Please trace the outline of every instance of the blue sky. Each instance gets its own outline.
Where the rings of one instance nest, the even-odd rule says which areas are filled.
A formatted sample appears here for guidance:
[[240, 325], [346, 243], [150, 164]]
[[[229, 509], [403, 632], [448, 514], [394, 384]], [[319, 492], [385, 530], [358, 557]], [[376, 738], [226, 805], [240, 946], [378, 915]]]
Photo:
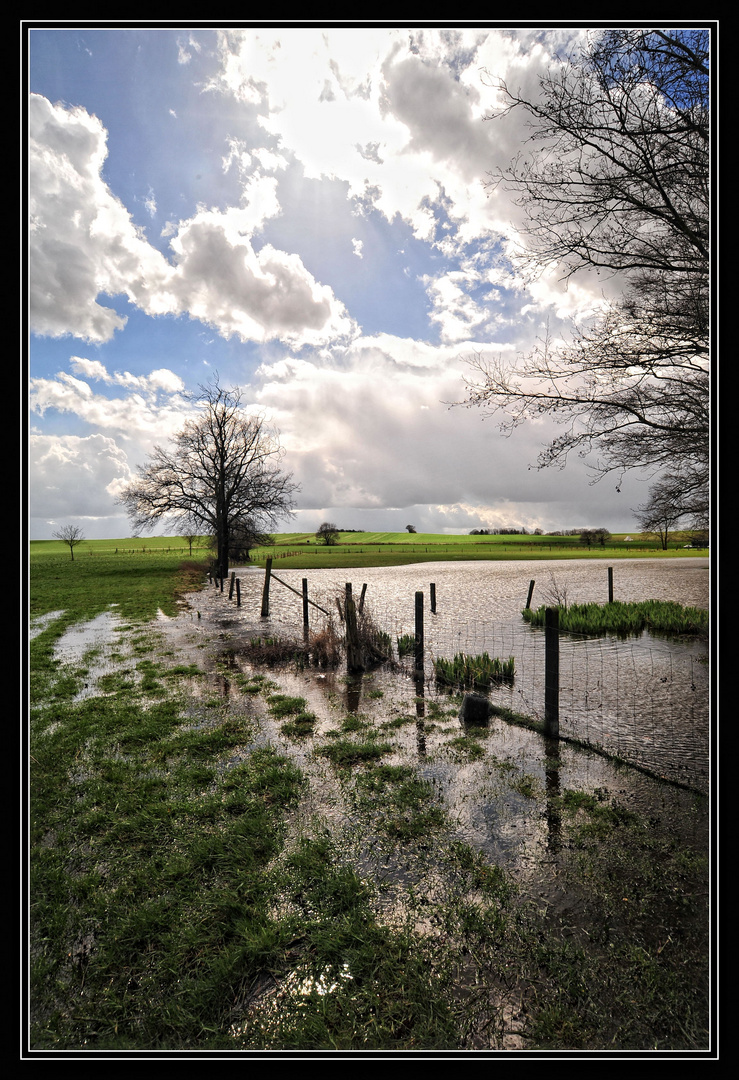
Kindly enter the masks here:
[[477, 353], [517, 356], [546, 334], [565, 337], [573, 320], [593, 316], [614, 284], [580, 274], [565, 288], [555, 268], [528, 282], [510, 253], [525, 243], [521, 213], [505, 192], [485, 189], [487, 173], [527, 147], [524, 117], [485, 120], [496, 105], [495, 77], [534, 93], [540, 76], [583, 31], [564, 28], [258, 26], [247, 28], [181, 26], [96, 28], [71, 24], [64, 28], [31, 27], [28, 34], [30, 537], [47, 538], [63, 524], [78, 524], [89, 538], [128, 536], [131, 529], [115, 498], [157, 442], [166, 442], [192, 412], [191, 394], [216, 373], [222, 384], [242, 386], [247, 407], [264, 413], [280, 431], [285, 465], [301, 486], [296, 517], [283, 528], [313, 530], [326, 519], [346, 528], [465, 532], [477, 527], [635, 527], [630, 508], [645, 499], [647, 483], [631, 477], [617, 494], [611, 479], [593, 486], [585, 463], [573, 460], [563, 472], [530, 469], [552, 429], [544, 422], [522, 427], [507, 439], [476, 410], [448, 407], [465, 396], [466, 359]]

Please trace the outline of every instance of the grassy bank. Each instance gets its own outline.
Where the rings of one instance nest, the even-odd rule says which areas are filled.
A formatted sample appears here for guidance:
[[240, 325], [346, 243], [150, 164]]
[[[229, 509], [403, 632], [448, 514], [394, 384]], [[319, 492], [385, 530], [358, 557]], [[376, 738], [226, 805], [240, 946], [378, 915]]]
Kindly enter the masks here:
[[[38, 1050], [470, 1050], [511, 1045], [547, 1049], [699, 1049], [707, 1046], [707, 867], [701, 842], [686, 846], [671, 830], [670, 798], [644, 815], [620, 805], [615, 794], [565, 790], [549, 796], [542, 779], [491, 744], [486, 732], [461, 734], [455, 698], [425, 700], [425, 757], [408, 759], [401, 752], [401, 734], [419, 726], [412, 685], [405, 712], [370, 717], [333, 708], [330, 724], [319, 726], [306, 700], [282, 686], [280, 667], [266, 672], [238, 666], [223, 644], [202, 649], [196, 661], [172, 651], [150, 620], [157, 611], [176, 611], [178, 590], [202, 572], [179, 567], [183, 554], [139, 552], [117, 573], [121, 552], [87, 558], [109, 569], [89, 577], [82, 557], [63, 560], [50, 551], [32, 566], [32, 602], [35, 615], [65, 611], [33, 639], [29, 761], [31, 1047]], [[489, 779], [497, 814], [510, 804], [556, 821], [558, 874], [546, 901], [523, 891], [511, 875], [460, 838], [446, 796], [421, 770], [436, 759], [464, 771], [477, 761]], [[113, 603], [123, 619], [108, 646], [92, 648], [74, 664], [60, 665], [52, 648], [69, 622], [91, 618]], [[697, 796], [687, 813], [703, 814]]]

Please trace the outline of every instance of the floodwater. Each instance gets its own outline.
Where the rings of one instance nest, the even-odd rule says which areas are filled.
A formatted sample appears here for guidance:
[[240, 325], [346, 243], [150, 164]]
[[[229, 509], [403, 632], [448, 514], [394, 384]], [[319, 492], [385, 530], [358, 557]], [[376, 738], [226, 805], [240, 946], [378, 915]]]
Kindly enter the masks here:
[[[192, 697], [219, 693], [227, 704], [257, 717], [255, 744], [269, 743], [293, 760], [311, 778], [295, 828], [317, 819], [324, 823], [362, 873], [383, 884], [381, 907], [389, 920], [402, 908], [403, 881], [415, 872], [409, 853], [392, 855], [359, 827], [336, 772], [314, 750], [352, 714], [375, 727], [394, 747], [387, 763], [413, 765], [448, 813], [454, 835], [512, 874], [525, 896], [549, 912], [574, 920], [573, 904], [584, 904], [562, 885], [561, 868], [568, 857], [560, 820], [560, 796], [568, 789], [590, 793], [647, 816], [651, 828], [674, 839], [681, 849], [707, 850], [709, 753], [709, 679], [707, 643], [634, 638], [571, 639], [564, 634], [561, 649], [560, 732], [590, 745], [549, 738], [492, 716], [478, 758], [454, 746], [462, 732], [457, 705], [434, 685], [432, 660], [458, 651], [515, 657], [517, 675], [512, 689], [494, 691], [494, 698], [514, 711], [537, 718], [543, 714], [543, 634], [528, 627], [521, 618], [531, 579], [535, 580], [533, 607], [566, 596], [568, 603], [608, 600], [607, 562], [486, 563], [426, 563], [402, 567], [303, 571], [274, 569], [280, 580], [298, 590], [306, 577], [310, 599], [332, 613], [349, 580], [357, 599], [366, 583], [365, 607], [379, 628], [394, 637], [414, 632], [415, 592], [423, 591], [427, 665], [422, 681], [396, 662], [351, 677], [344, 671], [298, 670], [294, 664], [270, 669], [269, 676], [285, 694], [303, 697], [317, 719], [314, 737], [290, 739], [262, 704], [241, 692], [236, 674], [253, 670], [240, 647], [256, 636], [302, 637], [302, 598], [274, 580], [268, 618], [260, 618], [264, 570], [251, 567], [238, 570], [242, 604], [211, 586], [190, 595], [180, 615], [155, 622], [171, 655], [211, 671], [209, 680], [192, 679]], [[709, 607], [709, 573], [707, 559], [623, 560], [614, 565], [614, 599], [677, 599], [688, 606]], [[70, 663], [96, 650], [95, 669], [104, 672], [125, 647], [115, 617], [100, 617], [85, 627], [73, 628], [58, 642], [58, 656]], [[221, 766], [227, 770], [250, 752], [251, 742], [227, 755]], [[311, 606], [311, 627], [318, 630], [329, 616]], [[436, 586], [436, 613], [430, 611], [430, 583]], [[94, 670], [84, 694], [94, 693]], [[621, 757], [641, 768], [619, 764]]]
[[[395, 639], [415, 631], [415, 592], [424, 592], [425, 682], [433, 684], [433, 658], [487, 652], [504, 660], [513, 655], [517, 671], [513, 686], [492, 691], [492, 701], [520, 714], [541, 720], [544, 709], [544, 633], [527, 625], [521, 617], [532, 579], [535, 583], [531, 607], [564, 600], [569, 604], [608, 601], [608, 563], [604, 560], [425, 563], [406, 566], [337, 570], [281, 570], [276, 560], [273, 569], [280, 581], [271, 581], [269, 618], [260, 618], [264, 570], [252, 567], [236, 570], [241, 590], [241, 607], [212, 587], [192, 601], [235, 640], [259, 636], [296, 636], [302, 632], [302, 599], [285, 585], [300, 592], [303, 578], [307, 579], [309, 599], [338, 618], [336, 601], [349, 581], [357, 601], [366, 584], [365, 608], [378, 628]], [[562, 634], [560, 645], [560, 735], [581, 741], [663, 777], [707, 791], [709, 772], [710, 715], [709, 653], [706, 640], [656, 638], [647, 633], [623, 639], [610, 635], [596, 638]], [[613, 567], [614, 599], [624, 601], [647, 599], [676, 600], [685, 605], [708, 609], [710, 588], [708, 559], [678, 558], [667, 560], [618, 560]], [[311, 628], [320, 628], [328, 616], [314, 606], [309, 607]], [[373, 678], [383, 683], [383, 694], [398, 674], [376, 672]], [[431, 584], [435, 586], [436, 612], [431, 612]], [[360, 689], [346, 705], [358, 707]]]

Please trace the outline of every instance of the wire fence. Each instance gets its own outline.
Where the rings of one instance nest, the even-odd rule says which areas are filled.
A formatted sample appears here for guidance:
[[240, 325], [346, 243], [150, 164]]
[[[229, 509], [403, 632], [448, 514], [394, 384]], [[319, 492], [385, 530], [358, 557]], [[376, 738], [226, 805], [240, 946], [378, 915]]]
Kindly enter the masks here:
[[[559, 686], [559, 734], [668, 779], [707, 792], [709, 779], [709, 674], [707, 645], [703, 640], [658, 639], [646, 633], [625, 639], [614, 636], [590, 637], [569, 633], [560, 633]], [[502, 608], [499, 614], [474, 613], [474, 602], [446, 602], [434, 612], [428, 588], [424, 594], [424, 679], [433, 688], [436, 659], [452, 659], [458, 654], [515, 659], [515, 678], [511, 684], [493, 685], [489, 693], [492, 703], [535, 722], [543, 720], [545, 703], [545, 635], [543, 629], [529, 626], [519, 615]], [[302, 575], [282, 571], [270, 590], [268, 617], [260, 617], [265, 573], [251, 571], [241, 579], [241, 620], [256, 634], [295, 635], [303, 629], [304, 608], [300, 596]], [[377, 629], [389, 637], [399, 679], [415, 674], [415, 657], [399, 651], [399, 642], [413, 640], [417, 631], [413, 592], [372, 585], [363, 608]], [[310, 582], [310, 626], [318, 630], [331, 618], [343, 634], [340, 614], [344, 587], [339, 572], [330, 579]], [[360, 590], [355, 585], [354, 599], [360, 603]]]

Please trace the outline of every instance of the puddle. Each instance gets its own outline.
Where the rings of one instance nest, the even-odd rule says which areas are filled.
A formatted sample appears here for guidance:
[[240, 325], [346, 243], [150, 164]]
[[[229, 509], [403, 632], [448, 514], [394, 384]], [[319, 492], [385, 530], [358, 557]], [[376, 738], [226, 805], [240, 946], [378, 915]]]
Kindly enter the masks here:
[[85, 623], [76, 624], [68, 629], [54, 646], [54, 659], [67, 664], [80, 664], [84, 656], [92, 650], [106, 647], [114, 641], [116, 632], [122, 624], [118, 616], [108, 611]]
[[64, 615], [64, 611], [60, 610], [47, 613], [41, 616], [34, 617], [30, 619], [29, 638], [32, 640], [45, 630], [55, 621], [59, 618]]

